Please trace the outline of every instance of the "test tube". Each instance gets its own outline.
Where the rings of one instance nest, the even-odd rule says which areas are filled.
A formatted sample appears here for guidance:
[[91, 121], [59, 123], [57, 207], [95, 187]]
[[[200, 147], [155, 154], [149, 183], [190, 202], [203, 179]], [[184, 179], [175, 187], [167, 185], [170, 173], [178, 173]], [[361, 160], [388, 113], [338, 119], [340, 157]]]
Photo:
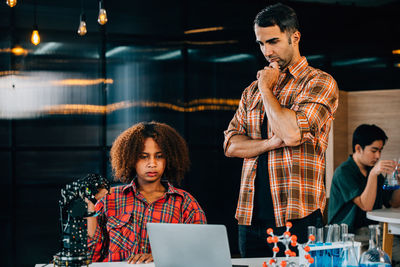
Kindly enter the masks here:
[[332, 241], [332, 234], [333, 226], [331, 225], [326, 225], [324, 231], [324, 239], [325, 243], [331, 243]]
[[[308, 226], [308, 237], [311, 235], [315, 236], [313, 237], [316, 238], [316, 227], [314, 226]], [[315, 238], [314, 241], [311, 241], [310, 244], [315, 244]]]
[[321, 243], [321, 245], [324, 241], [324, 229], [322, 226], [321, 228], [317, 228], [316, 243]]
[[[314, 226], [308, 226], [308, 236], [309, 238], [312, 234], [314, 237], [314, 241], [310, 241], [310, 247], [314, 247], [315, 246], [316, 238], [316, 227]], [[317, 263], [316, 254], [315, 250], [310, 250], [312, 251], [309, 251], [310, 256], [315, 260], [314, 264], [309, 265], [313, 267], [314, 267], [318, 266], [315, 264]]]
[[341, 241], [343, 242], [347, 241], [345, 239], [345, 237], [348, 233], [348, 225], [344, 223], [343, 223], [340, 225], [341, 229]]
[[341, 229], [339, 225], [337, 224], [333, 224], [332, 242], [339, 242], [340, 240]]
[[[332, 257], [332, 266], [341, 266], [341, 262], [342, 260], [340, 256], [342, 249], [340, 248], [334, 248], [331, 253]], [[337, 224], [333, 224], [332, 238], [332, 242], [337, 244], [338, 243], [340, 242], [341, 227]]]

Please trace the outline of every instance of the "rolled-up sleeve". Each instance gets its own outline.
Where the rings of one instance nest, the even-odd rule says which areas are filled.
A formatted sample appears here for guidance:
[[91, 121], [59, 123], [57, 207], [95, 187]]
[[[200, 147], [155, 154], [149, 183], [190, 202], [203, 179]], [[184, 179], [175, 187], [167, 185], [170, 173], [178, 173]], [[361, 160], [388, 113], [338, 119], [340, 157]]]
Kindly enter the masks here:
[[296, 117], [301, 136], [301, 143], [308, 141], [310, 141], [315, 144], [315, 139], [317, 138], [328, 122], [334, 119], [334, 115], [338, 105], [338, 89], [336, 81], [328, 74], [324, 73], [316, 76], [308, 82], [307, 86], [304, 89], [295, 99], [293, 109], [296, 113]]
[[229, 145], [230, 138], [235, 135], [246, 135], [247, 130], [246, 127], [247, 124], [246, 119], [246, 113], [247, 111], [246, 106], [248, 95], [248, 93], [250, 89], [253, 85], [248, 86], [243, 92], [237, 109], [234, 116], [230, 122], [227, 130], [224, 131], [224, 145], [223, 143], [224, 153], [228, 149]]

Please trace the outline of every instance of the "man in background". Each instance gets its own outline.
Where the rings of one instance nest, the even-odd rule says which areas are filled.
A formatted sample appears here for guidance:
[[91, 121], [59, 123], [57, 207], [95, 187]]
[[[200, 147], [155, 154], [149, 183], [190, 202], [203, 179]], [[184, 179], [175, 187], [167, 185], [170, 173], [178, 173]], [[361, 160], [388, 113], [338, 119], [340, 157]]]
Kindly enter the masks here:
[[[355, 239], [362, 242], [364, 249], [368, 248], [369, 232], [368, 225], [373, 224], [377, 224], [377, 222], [369, 220], [366, 216], [366, 212], [384, 207], [400, 207], [400, 189], [394, 190], [383, 190], [385, 179], [383, 175], [392, 175], [398, 162], [391, 160], [380, 160], [383, 148], [388, 138], [383, 130], [375, 125], [362, 124], [356, 128], [353, 134], [352, 146], [353, 154], [335, 170], [332, 181], [328, 211], [328, 224], [338, 223], [336, 224], [344, 223], [349, 226], [349, 231], [355, 233]], [[393, 253], [394, 256], [400, 253]]]

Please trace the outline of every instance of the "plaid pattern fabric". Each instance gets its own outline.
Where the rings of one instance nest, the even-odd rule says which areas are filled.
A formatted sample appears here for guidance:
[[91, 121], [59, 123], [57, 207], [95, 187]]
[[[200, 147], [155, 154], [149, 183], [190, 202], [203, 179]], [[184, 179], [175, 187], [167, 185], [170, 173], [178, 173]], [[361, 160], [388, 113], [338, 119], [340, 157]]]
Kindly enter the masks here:
[[95, 208], [99, 214], [98, 219], [98, 224], [95, 234], [93, 238], [88, 237], [88, 244], [89, 252], [92, 256], [92, 261], [123, 261], [128, 259], [132, 254], [147, 253], [151, 252], [146, 226], [146, 222], [182, 223], [205, 224], [206, 220], [205, 214], [197, 201], [187, 192], [183, 190], [175, 188], [166, 181], [165, 184], [167, 191], [164, 197], [150, 204], [146, 200], [141, 193], [137, 190], [134, 180], [131, 184], [123, 186], [113, 187], [110, 194], [106, 196], [97, 202]]
[[[279, 148], [268, 152], [268, 167], [272, 198], [274, 206], [274, 213], [277, 227], [284, 226], [286, 221], [305, 217], [318, 209], [324, 210], [326, 200], [325, 195], [324, 177], [325, 173], [325, 153], [328, 143], [328, 137], [331, 124], [338, 105], [338, 88], [336, 82], [329, 74], [309, 66], [306, 58], [302, 57], [299, 61], [282, 71], [273, 92], [281, 106], [295, 111], [297, 120], [301, 135], [301, 142], [299, 146]], [[261, 127], [265, 112], [260, 91], [258, 91], [257, 80], [244, 90], [237, 110], [225, 133], [224, 150], [228, 147], [230, 138], [235, 135], [245, 135], [255, 139], [261, 139]], [[235, 217], [240, 225], [251, 225], [254, 196], [254, 182], [256, 174], [257, 162], [258, 157], [244, 159], [241, 177], [241, 183], [237, 209]], [[269, 139], [274, 135], [267, 121], [268, 128], [267, 133]]]

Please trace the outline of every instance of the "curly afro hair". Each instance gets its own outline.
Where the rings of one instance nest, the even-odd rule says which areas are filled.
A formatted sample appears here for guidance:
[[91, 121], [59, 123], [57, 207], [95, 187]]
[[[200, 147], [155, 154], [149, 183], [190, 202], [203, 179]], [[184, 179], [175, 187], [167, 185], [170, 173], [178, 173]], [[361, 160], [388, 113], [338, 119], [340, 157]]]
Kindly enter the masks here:
[[153, 122], [141, 122], [132, 126], [120, 134], [113, 143], [110, 153], [110, 158], [112, 169], [114, 173], [115, 180], [125, 183], [130, 183], [136, 175], [135, 167], [139, 156], [144, 148], [144, 140], [152, 137], [161, 149], [166, 159], [166, 167], [163, 175], [171, 182], [180, 184], [185, 174], [189, 169], [190, 163], [188, 148], [186, 142], [175, 129], [166, 124], [152, 121]]

